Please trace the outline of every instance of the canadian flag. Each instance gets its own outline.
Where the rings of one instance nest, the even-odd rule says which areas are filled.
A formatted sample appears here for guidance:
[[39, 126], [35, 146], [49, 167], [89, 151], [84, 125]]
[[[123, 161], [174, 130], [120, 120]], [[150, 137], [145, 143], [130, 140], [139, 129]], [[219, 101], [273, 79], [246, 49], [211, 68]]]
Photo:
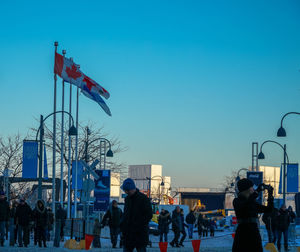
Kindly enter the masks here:
[[63, 80], [72, 84], [73, 84], [82, 89], [86, 86], [91, 92], [96, 92], [107, 99], [111, 96], [110, 95], [109, 92], [93, 80], [80, 71], [78, 67], [71, 59], [64, 57], [61, 55], [57, 53], [55, 53], [55, 60], [54, 73], [58, 74]]
[[102, 96], [107, 99], [111, 96], [106, 89], [105, 89], [96, 82], [80, 71], [78, 66], [70, 59], [63, 56], [55, 52], [55, 58], [54, 73], [59, 75], [63, 80], [67, 82], [75, 85], [80, 88], [82, 93], [89, 98], [97, 102], [108, 115], [111, 116], [111, 113], [109, 108], [101, 97]]

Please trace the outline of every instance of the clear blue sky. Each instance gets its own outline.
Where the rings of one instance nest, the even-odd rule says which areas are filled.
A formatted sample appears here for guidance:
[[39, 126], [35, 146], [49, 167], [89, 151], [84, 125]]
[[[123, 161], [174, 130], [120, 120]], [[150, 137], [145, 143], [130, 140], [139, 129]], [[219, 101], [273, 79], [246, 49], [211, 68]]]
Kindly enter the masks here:
[[[81, 95], [80, 121], [95, 121], [99, 126], [104, 125], [107, 132], [119, 137], [129, 150], [117, 158], [129, 164], [155, 163], [164, 165], [164, 175], [170, 175], [177, 186], [203, 186], [216, 187], [222, 182], [222, 178], [233, 170], [251, 165], [251, 141], [261, 142], [267, 139], [277, 139], [275, 135], [282, 115], [290, 111], [300, 111], [300, 5], [297, 1], [85, 1], [5, 1], [1, 3], [0, 18], [1, 27], [0, 44], [0, 106], [0, 135], [27, 133], [29, 127], [38, 126], [34, 118], [51, 113], [53, 105], [53, 41], [59, 41], [59, 51], [66, 49], [68, 55], [81, 65], [81, 70], [100, 83], [112, 94], [108, 101], [113, 117], [108, 117], [96, 103]], [[290, 160], [300, 162], [300, 118], [294, 116], [286, 119], [287, 138], [281, 143], [287, 143]], [[260, 164], [279, 165], [283, 154], [276, 146], [265, 146], [266, 161]]]

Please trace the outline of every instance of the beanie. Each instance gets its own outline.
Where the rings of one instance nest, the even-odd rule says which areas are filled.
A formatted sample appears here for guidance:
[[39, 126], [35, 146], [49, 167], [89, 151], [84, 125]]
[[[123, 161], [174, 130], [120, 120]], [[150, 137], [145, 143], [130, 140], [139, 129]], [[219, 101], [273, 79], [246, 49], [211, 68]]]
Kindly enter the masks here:
[[239, 180], [237, 184], [237, 185], [239, 192], [242, 192], [249, 189], [249, 188], [253, 186], [253, 182], [250, 180], [245, 178], [240, 180]]
[[122, 186], [121, 185], [121, 189], [124, 191], [128, 191], [131, 190], [136, 189], [136, 187], [134, 181], [130, 178], [126, 178], [128, 179], [125, 179]]

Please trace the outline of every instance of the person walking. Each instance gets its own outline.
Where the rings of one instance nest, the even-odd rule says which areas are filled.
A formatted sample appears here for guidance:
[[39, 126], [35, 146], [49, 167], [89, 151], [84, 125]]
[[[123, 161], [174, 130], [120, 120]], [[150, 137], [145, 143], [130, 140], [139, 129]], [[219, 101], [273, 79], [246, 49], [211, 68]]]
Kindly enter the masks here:
[[203, 231], [204, 219], [202, 214], [200, 212], [199, 215], [197, 219], [197, 223], [196, 225], [198, 229], [198, 234], [200, 240], [203, 234]]
[[5, 197], [5, 193], [2, 191], [0, 191], [0, 246], [2, 247], [4, 246], [4, 242], [6, 234], [6, 223], [7, 223], [9, 219], [10, 213], [9, 203], [7, 201]]
[[16, 213], [17, 201], [13, 201], [10, 210], [9, 224], [10, 230], [10, 237], [9, 244], [10, 246], [14, 246], [16, 242], [17, 235], [16, 230]]
[[132, 252], [136, 248], [137, 252], [145, 252], [149, 239], [149, 222], [152, 218], [152, 209], [150, 201], [148, 197], [137, 189], [134, 182], [131, 178], [127, 178], [122, 184], [121, 188], [127, 195], [125, 199], [124, 214], [121, 223], [121, 229], [123, 236], [124, 241], [124, 245], [123, 252]]
[[183, 209], [180, 209], [180, 214], [182, 226], [182, 228], [180, 232], [182, 235], [181, 240], [180, 238], [179, 246], [184, 247], [183, 243], [187, 235], [185, 229], [186, 226], [187, 228], [187, 224], [185, 224], [184, 219], [184, 213]]
[[[237, 186], [239, 191], [238, 196], [233, 200], [233, 204], [235, 212], [238, 222], [238, 226], [236, 230], [232, 250], [234, 252], [263, 252], [261, 236], [260, 235], [257, 223], [258, 221], [258, 213], [271, 212], [273, 208], [273, 187], [264, 185], [259, 185], [256, 191], [254, 190], [252, 181], [246, 178], [238, 181]], [[268, 191], [267, 206], [262, 205], [257, 202], [256, 199], [261, 191], [265, 189], [269, 190]]]
[[174, 237], [170, 244], [172, 247], [177, 246], [175, 247], [180, 247], [178, 242], [180, 235], [180, 233], [183, 227], [183, 225], [180, 211], [181, 211], [179, 206], [176, 206], [175, 210], [172, 213], [172, 229], [174, 233]]
[[22, 198], [21, 197], [20, 202], [16, 209], [16, 223], [18, 226], [18, 245], [19, 247], [23, 247], [23, 244], [26, 248], [29, 244], [29, 241], [30, 229], [29, 225], [32, 219], [32, 211], [29, 205], [26, 203], [24, 198]]
[[189, 213], [186, 217], [186, 219], [185, 219], [188, 226], [188, 231], [189, 239], [193, 239], [193, 230], [196, 220], [196, 218], [194, 214], [194, 211], [191, 209]]
[[41, 247], [42, 247], [42, 241], [44, 247], [47, 247], [46, 242], [46, 229], [48, 225], [48, 214], [45, 205], [44, 201], [39, 199], [37, 201], [35, 209], [33, 210], [33, 214], [34, 226], [36, 229], [38, 246]]
[[290, 240], [293, 243], [295, 243], [296, 237], [296, 225], [295, 221], [296, 219], [296, 215], [292, 208], [292, 206], [289, 206], [288, 209], [289, 214], [290, 218], [290, 223], [288, 231], [289, 242]]
[[209, 220], [209, 227], [210, 233], [210, 237], [214, 237], [215, 229], [217, 228], [216, 221], [212, 218], [213, 219]]
[[65, 224], [66, 216], [66, 211], [62, 208], [61, 204], [59, 204], [55, 213], [55, 234], [54, 243], [54, 247], [59, 247], [60, 241], [64, 239], [64, 235], [63, 230]]
[[278, 210], [277, 208], [273, 208], [272, 212], [268, 212], [263, 214], [262, 219], [262, 220], [264, 223], [265, 224], [268, 235], [268, 239], [269, 243], [274, 243], [275, 245], [277, 234], [277, 222]]
[[171, 218], [170, 214], [167, 210], [163, 209], [162, 208], [161, 212], [158, 217], [158, 229], [160, 233], [160, 242], [163, 242], [163, 239], [166, 242], [168, 242], [169, 224], [170, 225], [172, 221]]
[[209, 222], [205, 215], [203, 215], [202, 224], [202, 236], [204, 237], [208, 237], [208, 234]]
[[281, 244], [281, 238], [283, 233], [284, 241], [284, 245], [285, 251], [288, 251], [288, 230], [290, 222], [290, 216], [288, 210], [287, 210], [285, 205], [283, 204], [279, 210], [277, 220], [277, 247], [280, 252]]
[[54, 215], [51, 208], [49, 206], [47, 209], [48, 220], [47, 218], [46, 236], [46, 240], [49, 241], [50, 241], [50, 233], [53, 229], [54, 221]]
[[100, 239], [101, 231], [101, 225], [98, 218], [95, 218], [95, 220], [93, 228], [93, 233], [94, 237], [93, 242], [93, 248], [101, 248], [101, 243]]
[[[101, 223], [104, 227], [107, 223], [109, 225], [110, 231], [110, 236], [113, 249], [114, 248], [116, 248], [117, 244], [118, 237], [120, 233], [120, 225], [123, 214], [121, 209], [118, 206], [118, 202], [115, 200], [113, 200], [109, 207], [109, 208], [105, 214]], [[122, 243], [120, 240], [120, 247], [122, 247]]]

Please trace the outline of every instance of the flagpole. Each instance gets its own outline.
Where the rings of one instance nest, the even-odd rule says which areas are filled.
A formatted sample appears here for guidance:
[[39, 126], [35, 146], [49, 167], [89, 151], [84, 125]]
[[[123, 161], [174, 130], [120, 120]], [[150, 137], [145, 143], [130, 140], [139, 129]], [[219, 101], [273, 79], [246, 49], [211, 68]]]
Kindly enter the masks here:
[[[52, 210], [55, 214], [55, 189], [56, 165], [56, 94], [57, 80], [57, 76], [58, 75], [54, 74], [54, 105], [53, 124], [53, 147], [52, 168]], [[55, 49], [55, 53], [57, 53], [58, 42], [54, 42]]]
[[[70, 175], [71, 169], [71, 137], [69, 134], [68, 153], [68, 197], [67, 214], [67, 218], [70, 218], [71, 200], [71, 188], [70, 179], [71, 173]], [[72, 84], [70, 84], [70, 89], [69, 106], [69, 112], [71, 116], [72, 110]], [[71, 118], [69, 115], [69, 128], [71, 128]]]
[[[79, 135], [78, 121], [79, 103], [79, 88], [77, 87], [76, 112], [76, 127], [78, 131], [77, 136], [76, 134], [75, 152], [75, 187], [74, 204], [74, 208], [75, 212], [74, 217], [77, 218], [77, 203], [78, 185], [78, 133]], [[79, 69], [79, 66], [78, 67]]]
[[[64, 152], [64, 113], [62, 113], [61, 126], [61, 172], [60, 195], [60, 201], [63, 208], [64, 199], [63, 196], [63, 170]], [[62, 111], [64, 111], [64, 79], [62, 82]], [[62, 53], [65, 58], [66, 50], [63, 50]]]

